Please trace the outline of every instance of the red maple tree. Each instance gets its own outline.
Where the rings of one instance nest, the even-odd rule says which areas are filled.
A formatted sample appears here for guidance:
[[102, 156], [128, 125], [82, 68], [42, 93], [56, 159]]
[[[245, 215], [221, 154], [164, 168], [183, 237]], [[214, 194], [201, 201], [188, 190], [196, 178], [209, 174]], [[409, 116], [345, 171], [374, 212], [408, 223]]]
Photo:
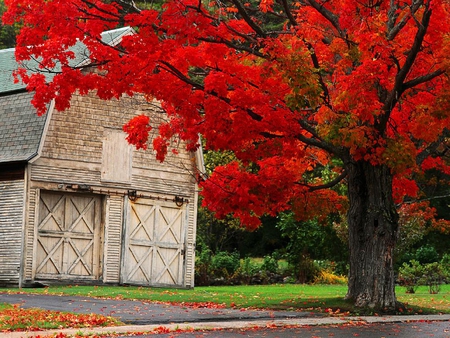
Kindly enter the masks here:
[[[420, 190], [413, 179], [431, 167], [450, 172], [442, 157], [444, 147], [448, 147], [450, 119], [450, 89], [448, 69], [450, 64], [450, 4], [442, 0], [299, 0], [230, 0], [224, 1], [168, 0], [158, 9], [139, 9], [133, 1], [63, 0], [4, 0], [9, 8], [3, 19], [9, 23], [20, 22], [23, 26], [19, 37], [16, 56], [19, 61], [32, 57], [40, 61], [42, 70], [60, 68], [48, 84], [42, 74], [31, 75], [22, 70], [17, 72], [35, 93], [34, 103], [40, 113], [44, 112], [46, 103], [54, 99], [57, 110], [67, 109], [72, 94], [93, 91], [102, 99], [139, 94], [160, 100], [171, 121], [159, 128], [159, 136], [152, 141], [160, 160], [169, 151], [174, 138], [182, 139], [190, 150], [198, 148], [198, 134], [204, 137], [207, 149], [232, 151], [237, 160], [219, 168], [202, 183], [204, 203], [219, 216], [232, 213], [251, 229], [259, 226], [259, 216], [292, 209], [300, 219], [326, 215], [343, 208], [346, 203], [331, 187], [344, 180], [347, 184], [350, 263], [348, 298], [358, 305], [392, 310], [398, 305], [394, 290], [393, 251], [398, 235], [398, 216], [395, 205], [406, 197], [417, 198]], [[144, 116], [128, 122], [129, 141], [145, 148], [148, 132]], [[135, 27], [135, 34], [124, 37], [119, 45], [112, 47], [101, 40], [101, 32], [123, 26]], [[90, 67], [95, 66], [98, 71], [70, 65], [74, 55], [70, 47], [81, 41], [89, 51]], [[334, 172], [334, 176], [325, 179], [313, 174], [322, 167]]]

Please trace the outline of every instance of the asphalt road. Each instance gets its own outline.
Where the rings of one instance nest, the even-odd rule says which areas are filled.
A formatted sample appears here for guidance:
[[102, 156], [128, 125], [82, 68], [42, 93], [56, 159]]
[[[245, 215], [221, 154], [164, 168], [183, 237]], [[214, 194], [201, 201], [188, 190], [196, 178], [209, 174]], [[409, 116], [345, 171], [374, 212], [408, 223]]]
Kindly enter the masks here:
[[191, 322], [200, 322], [256, 320], [290, 319], [294, 318], [317, 317], [324, 317], [320, 314], [306, 312], [284, 311], [256, 310], [249, 310], [217, 308], [196, 308], [165, 304], [130, 300], [104, 299], [99, 299], [86, 297], [24, 294], [12, 294], [0, 293], [0, 302], [15, 304], [19, 304], [24, 308], [40, 308], [57, 311], [65, 311], [79, 313], [95, 313], [116, 318], [129, 325], [144, 325]]
[[350, 338], [354, 337], [373, 338], [389, 338], [393, 337], [400, 338], [450, 338], [450, 324], [447, 320], [443, 322], [419, 322], [383, 323], [348, 325], [315, 326], [291, 328], [236, 330], [211, 331], [203, 332], [192, 332], [134, 336], [132, 337], [167, 338], [171, 337], [184, 338], [204, 338], [229, 338], [240, 337], [263, 338], [292, 338], [296, 337], [307, 338]]

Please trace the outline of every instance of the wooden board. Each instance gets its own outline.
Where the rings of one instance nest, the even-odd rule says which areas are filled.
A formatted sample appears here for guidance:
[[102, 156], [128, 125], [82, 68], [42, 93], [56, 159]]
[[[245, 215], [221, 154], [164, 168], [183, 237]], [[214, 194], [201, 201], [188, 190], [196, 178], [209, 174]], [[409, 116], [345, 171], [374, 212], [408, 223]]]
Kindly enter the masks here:
[[82, 279], [95, 280], [99, 279], [101, 272], [100, 265], [102, 218], [101, 197], [95, 195], [46, 192], [42, 191], [40, 195], [38, 214], [37, 239], [35, 269], [35, 277], [49, 279], [68, 279], [73, 280]]
[[184, 206], [179, 207], [172, 203], [166, 203], [152, 200], [140, 199], [136, 202], [128, 201], [124, 247], [124, 257], [122, 271], [122, 282], [124, 283], [153, 286], [183, 286], [184, 280], [185, 254], [185, 243], [186, 211]]

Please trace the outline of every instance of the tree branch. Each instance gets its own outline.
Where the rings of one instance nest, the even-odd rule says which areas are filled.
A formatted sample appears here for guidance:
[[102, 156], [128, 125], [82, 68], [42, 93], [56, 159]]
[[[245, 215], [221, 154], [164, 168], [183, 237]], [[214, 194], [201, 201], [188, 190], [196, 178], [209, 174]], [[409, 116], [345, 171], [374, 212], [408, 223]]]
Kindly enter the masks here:
[[[142, 10], [138, 8], [133, 0], [114, 0], [114, 2], [118, 3], [126, 13], [140, 13], [141, 11]], [[126, 10], [125, 8], [126, 6]]]
[[406, 82], [403, 85], [403, 89], [406, 90], [414, 87], [418, 85], [429, 81], [445, 73], [445, 71], [441, 69], [426, 75], [420, 76], [416, 78]]
[[245, 21], [257, 34], [258, 35], [262, 37], [266, 37], [267, 35], [260, 26], [255, 23], [249, 15], [245, 8], [239, 0], [231, 0], [238, 10], [239, 14], [242, 16]]
[[423, 0], [419, 1], [420, 0], [414, 1], [411, 7], [410, 14], [406, 15], [396, 24], [395, 23], [399, 15], [397, 12], [398, 7], [395, 0], [390, 0], [390, 8], [388, 14], [388, 31], [387, 40], [392, 41], [403, 28], [407, 23], [415, 14], [419, 8], [423, 5]]
[[329, 21], [338, 32], [340, 37], [344, 39], [346, 39], [346, 35], [344, 31], [341, 28], [339, 24], [339, 17], [323, 6], [323, 4], [319, 4], [317, 1], [313, 0], [306, 0], [306, 2], [310, 4], [310, 6], [317, 10], [321, 15]]
[[[159, 62], [167, 67], [166, 71], [170, 72], [172, 74], [182, 81], [196, 89], [201, 90], [205, 92], [204, 86], [192, 80], [186, 76], [175, 67], [166, 61], [160, 60]], [[262, 121], [263, 117], [250, 109], [246, 108], [242, 109], [244, 111], [255, 121]], [[228, 98], [220, 96], [212, 90], [206, 93], [214, 96], [228, 104], [232, 101]], [[241, 107], [236, 107], [239, 108]]]
[[296, 26], [298, 25], [297, 22], [292, 14], [292, 13], [288, 5], [287, 0], [281, 0], [282, 5], [290, 23], [293, 25], [291, 26]]
[[208, 37], [204, 38], [200, 38], [197, 40], [210, 43], [221, 44], [225, 44], [226, 46], [236, 50], [245, 51], [253, 55], [263, 58], [267, 58], [265, 55], [254, 49], [248, 46], [242, 45], [238, 45], [228, 40], [222, 39], [223, 40], [218, 40], [212, 37]]
[[429, 157], [431, 155], [436, 152], [440, 145], [449, 137], [450, 137], [450, 129], [446, 128], [436, 141], [430, 144], [416, 156], [416, 163], [417, 165], [421, 165], [425, 159]]
[[[121, 15], [120, 14], [116, 14], [109, 11], [107, 11], [101, 8], [92, 2], [87, 0], [82, 0], [82, 2], [86, 4], [88, 6], [94, 8], [100, 12], [101, 13], [108, 15], [113, 16], [119, 19], [121, 19]], [[86, 12], [88, 11], [82, 10], [78, 6], [79, 10], [80, 10], [85, 13], [94, 17], [100, 18], [101, 19], [102, 17], [98, 15], [94, 15], [91, 13]]]
[[303, 186], [306, 186], [309, 190], [311, 192], [319, 190], [328, 189], [333, 187], [340, 183], [347, 175], [347, 173], [344, 169], [340, 175], [331, 181], [325, 184], [320, 185], [312, 186], [305, 184], [297, 183]]
[[393, 109], [402, 94], [406, 89], [404, 86], [404, 82], [414, 63], [417, 56], [421, 49], [424, 38], [425, 37], [430, 20], [431, 14], [431, 10], [429, 7], [429, 3], [427, 3], [422, 16], [422, 22], [417, 22], [418, 29], [412, 46], [408, 53], [404, 64], [396, 75], [394, 87], [388, 96], [383, 106], [384, 115], [380, 117], [379, 121], [376, 127], [381, 134], [385, 132], [388, 120]]

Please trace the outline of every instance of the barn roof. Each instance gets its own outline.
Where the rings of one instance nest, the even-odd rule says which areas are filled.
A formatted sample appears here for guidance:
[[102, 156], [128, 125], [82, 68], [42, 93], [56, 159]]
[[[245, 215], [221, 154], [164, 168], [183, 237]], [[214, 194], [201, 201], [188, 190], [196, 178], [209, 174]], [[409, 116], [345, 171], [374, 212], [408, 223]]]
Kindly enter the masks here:
[[38, 150], [45, 124], [47, 116], [38, 117], [35, 111], [37, 110], [30, 104], [33, 94], [25, 91], [12, 95], [0, 96], [0, 112], [1, 116], [0, 123], [0, 163], [23, 161], [27, 161], [37, 155]]
[[[15, 49], [13, 48], [0, 50], [0, 163], [28, 161], [38, 154], [40, 144], [46, 123], [47, 115], [42, 117], [37, 116], [36, 110], [30, 102], [34, 94], [26, 92], [24, 83], [14, 83], [13, 72], [19, 67], [14, 55]], [[132, 29], [128, 27], [127, 27], [104, 32], [102, 35], [103, 41], [111, 45], [117, 45], [123, 36], [131, 33]], [[86, 56], [86, 49], [81, 43], [73, 47], [78, 57], [71, 62], [76, 65], [82, 62], [88, 62], [88, 56]], [[30, 70], [37, 69], [37, 62], [28, 62], [27, 66]]]

